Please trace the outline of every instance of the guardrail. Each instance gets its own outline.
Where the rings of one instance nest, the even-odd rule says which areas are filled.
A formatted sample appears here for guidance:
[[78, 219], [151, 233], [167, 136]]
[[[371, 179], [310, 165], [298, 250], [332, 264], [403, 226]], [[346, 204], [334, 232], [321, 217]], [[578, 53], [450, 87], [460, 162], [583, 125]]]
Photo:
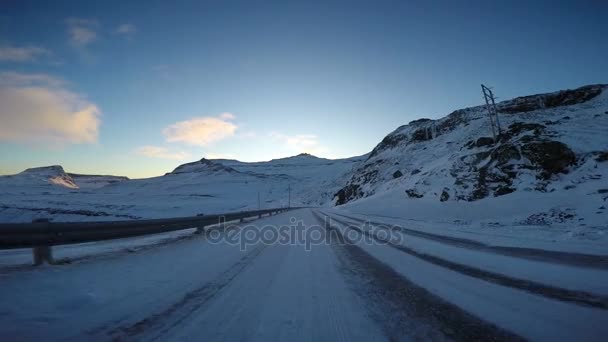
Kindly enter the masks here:
[[275, 208], [269, 209], [189, 217], [161, 219], [153, 219], [122, 221], [72, 222], [41, 222], [37, 220], [31, 223], [18, 223], [0, 224], [0, 249], [33, 248], [34, 265], [39, 265], [46, 261], [50, 264], [54, 263], [50, 246], [91, 242], [140, 236], [193, 228], [197, 228], [199, 234], [205, 226], [253, 217], [260, 218], [264, 215], [270, 215], [296, 208]]

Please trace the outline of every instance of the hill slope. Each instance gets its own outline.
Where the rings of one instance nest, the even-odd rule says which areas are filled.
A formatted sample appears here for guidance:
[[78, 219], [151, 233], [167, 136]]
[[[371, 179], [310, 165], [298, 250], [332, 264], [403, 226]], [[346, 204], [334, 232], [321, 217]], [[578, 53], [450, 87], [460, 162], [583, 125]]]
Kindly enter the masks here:
[[[400, 127], [385, 137], [370, 154], [368, 159], [359, 166], [347, 183], [333, 198], [336, 205], [350, 204], [349, 208], [372, 206], [379, 213], [389, 206], [392, 214], [405, 213], [412, 217], [429, 218], [436, 217], [453, 218], [470, 208], [475, 208], [476, 212], [469, 212], [468, 218], [484, 216], [486, 211], [497, 217], [501, 211], [543, 222], [566, 222], [581, 219], [599, 225], [608, 225], [605, 208], [608, 193], [608, 85], [594, 85], [566, 91], [522, 97], [497, 104], [503, 132], [497, 142], [493, 141], [485, 106], [480, 106], [458, 110], [439, 120], [420, 119]], [[467, 205], [462, 202], [484, 202], [479, 205]], [[454, 207], [453, 215], [444, 213]], [[496, 206], [500, 206], [500, 210], [489, 210]], [[505, 200], [495, 201], [504, 195]], [[460, 204], [449, 205], [452, 201]], [[364, 197], [369, 199], [359, 203]]]

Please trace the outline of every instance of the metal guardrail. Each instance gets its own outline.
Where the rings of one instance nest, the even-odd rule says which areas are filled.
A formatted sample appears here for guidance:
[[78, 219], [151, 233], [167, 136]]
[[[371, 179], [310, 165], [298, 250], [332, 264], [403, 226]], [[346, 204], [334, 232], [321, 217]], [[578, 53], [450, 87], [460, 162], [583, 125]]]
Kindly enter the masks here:
[[198, 228], [199, 233], [205, 226], [264, 215], [270, 215], [296, 208], [274, 208], [269, 209], [189, 217], [161, 219], [155, 219], [120, 221], [70, 222], [41, 222], [0, 224], [0, 249], [33, 248], [34, 258], [34, 264], [40, 264], [45, 260], [53, 264], [50, 246], [81, 243], [123, 238], [154, 234], [193, 228]]

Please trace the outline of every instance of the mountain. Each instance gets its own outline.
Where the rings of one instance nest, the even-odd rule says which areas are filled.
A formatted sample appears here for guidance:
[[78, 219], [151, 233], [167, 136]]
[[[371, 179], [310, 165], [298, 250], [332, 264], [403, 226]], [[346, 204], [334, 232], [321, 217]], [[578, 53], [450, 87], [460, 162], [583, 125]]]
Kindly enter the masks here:
[[0, 176], [0, 184], [4, 187], [17, 187], [25, 189], [28, 187], [32, 187], [37, 189], [42, 188], [52, 189], [57, 187], [61, 188], [76, 189], [78, 186], [70, 175], [66, 173], [60, 165], [53, 165], [51, 166], [29, 168], [18, 174], [7, 176]]
[[[388, 214], [410, 212], [408, 208], [419, 208], [410, 215], [419, 214], [423, 204], [437, 217], [443, 215], [448, 208], [490, 208], [496, 215], [498, 205], [504, 212], [517, 213], [516, 207], [521, 213], [550, 212], [552, 216], [574, 218], [577, 212], [589, 212], [581, 219], [589, 221], [591, 216], [597, 223], [603, 220], [608, 194], [608, 99], [607, 85], [591, 85], [576, 89], [516, 98], [497, 104], [503, 134], [494, 142], [485, 105], [457, 110], [438, 120], [418, 119], [398, 128], [386, 136], [372, 151], [367, 159], [359, 165], [346, 183], [334, 196], [334, 204], [363, 208], [364, 203]], [[467, 202], [484, 202], [479, 205], [463, 205]], [[391, 205], [395, 208], [390, 210], [379, 209]], [[451, 202], [459, 202], [454, 205], [446, 205]]]
[[123, 181], [128, 180], [128, 177], [104, 175], [86, 175], [82, 174], [66, 173], [62, 166], [58, 165], [29, 168], [18, 174], [6, 176], [0, 176], [0, 184], [6, 187], [16, 187], [22, 191], [31, 191], [36, 192], [41, 188], [47, 191], [60, 191], [63, 189], [86, 189], [97, 188]]
[[591, 85], [576, 89], [521, 97], [497, 103], [502, 133], [495, 142], [484, 106], [459, 109], [438, 120], [418, 119], [391, 132], [369, 154], [351, 158], [331, 160], [306, 154], [260, 162], [245, 162], [228, 159], [203, 159], [181, 165], [163, 176], [130, 180], [125, 177], [67, 174], [61, 166], [33, 168], [16, 175], [0, 177], [0, 221], [21, 222], [40, 217], [50, 217], [56, 220], [75, 220], [170, 217], [284, 206], [336, 206], [354, 212], [416, 218], [468, 222], [477, 216], [492, 219], [503, 217], [510, 225], [525, 222], [571, 222], [577, 220], [578, 225], [606, 225], [606, 208], [608, 197], [608, 94], [606, 85]]
[[70, 179], [73, 185], [69, 189], [64, 186], [51, 186], [45, 181], [46, 189], [33, 188], [29, 178], [16, 183], [14, 176], [7, 176], [7, 182], [12, 182], [16, 186], [0, 188], [0, 220], [13, 222], [28, 221], [38, 217], [50, 217], [56, 220], [101, 220], [105, 219], [169, 217], [216, 213], [262, 208], [285, 206], [321, 206], [330, 204], [334, 193], [340, 189], [351, 173], [354, 166], [366, 156], [333, 160], [316, 157], [308, 154], [301, 154], [296, 156], [252, 163], [221, 159], [213, 160], [203, 159], [181, 165], [163, 176], [130, 180], [125, 177], [66, 174], [58, 165], [58, 174]]

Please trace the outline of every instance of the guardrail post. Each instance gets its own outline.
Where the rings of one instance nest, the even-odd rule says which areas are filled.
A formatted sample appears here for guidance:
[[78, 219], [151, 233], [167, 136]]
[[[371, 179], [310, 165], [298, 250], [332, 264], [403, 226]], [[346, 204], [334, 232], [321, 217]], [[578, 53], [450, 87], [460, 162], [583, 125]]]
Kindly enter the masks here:
[[50, 246], [35, 246], [37, 247], [33, 247], [32, 251], [33, 253], [34, 265], [42, 265], [45, 261], [49, 264], [52, 265], [54, 264], [54, 260], [52, 256], [52, 250]]
[[[52, 256], [52, 251], [51, 246], [45, 245], [40, 246], [36, 246], [32, 248], [33, 259], [33, 263], [35, 266], [44, 264], [45, 261], [52, 266], [55, 262]], [[32, 220], [32, 224], [33, 223], [43, 224], [48, 227], [50, 221], [44, 218], [40, 218]]]

